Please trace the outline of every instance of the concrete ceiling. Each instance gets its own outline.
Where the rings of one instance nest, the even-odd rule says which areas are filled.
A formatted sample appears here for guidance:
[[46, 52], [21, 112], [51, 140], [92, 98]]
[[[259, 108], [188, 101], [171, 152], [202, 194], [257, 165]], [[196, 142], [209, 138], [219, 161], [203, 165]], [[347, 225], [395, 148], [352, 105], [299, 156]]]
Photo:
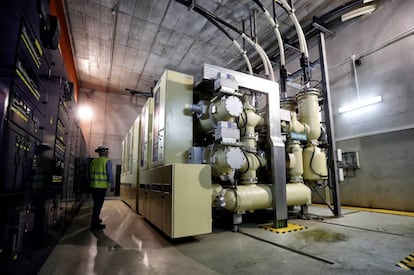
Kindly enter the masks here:
[[[243, 58], [232, 45], [231, 41], [212, 24], [198, 14], [173, 0], [65, 0], [65, 5], [74, 56], [81, 88], [118, 93], [126, 93], [125, 88], [148, 92], [165, 69], [169, 69], [198, 76], [203, 62], [242, 71], [245, 69]], [[196, 2], [240, 29], [242, 28], [242, 20], [246, 21], [246, 32], [250, 33], [249, 17], [253, 9], [259, 10], [252, 0], [206, 0]], [[343, 0], [299, 0], [293, 1], [299, 21], [304, 25], [310, 24], [314, 16], [319, 16], [349, 1]], [[263, 15], [260, 13], [256, 15], [258, 39], [259, 43], [272, 55], [278, 52], [275, 35]], [[277, 7], [277, 13], [281, 31], [285, 38], [293, 37], [292, 24], [281, 8]], [[252, 49], [246, 48], [254, 65], [260, 64], [259, 59]], [[272, 12], [272, 0], [261, 0], [266, 8]], [[237, 33], [230, 32], [235, 38]], [[239, 37], [239, 44], [243, 43]]]

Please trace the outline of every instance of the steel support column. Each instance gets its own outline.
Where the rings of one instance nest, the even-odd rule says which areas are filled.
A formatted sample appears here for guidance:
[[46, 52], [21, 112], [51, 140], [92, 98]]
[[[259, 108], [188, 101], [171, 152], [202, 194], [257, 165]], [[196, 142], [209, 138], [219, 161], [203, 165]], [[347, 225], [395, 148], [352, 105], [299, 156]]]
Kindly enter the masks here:
[[336, 150], [336, 145], [334, 139], [335, 135], [334, 130], [333, 115], [331, 111], [332, 109], [332, 103], [330, 91], [329, 79], [327, 63], [326, 57], [325, 36], [321, 31], [318, 41], [320, 61], [322, 92], [324, 100], [324, 116], [326, 124], [327, 131], [328, 147], [328, 158], [329, 186], [331, 189], [333, 200], [333, 214], [337, 217], [341, 217], [341, 208], [339, 188], [338, 173]]

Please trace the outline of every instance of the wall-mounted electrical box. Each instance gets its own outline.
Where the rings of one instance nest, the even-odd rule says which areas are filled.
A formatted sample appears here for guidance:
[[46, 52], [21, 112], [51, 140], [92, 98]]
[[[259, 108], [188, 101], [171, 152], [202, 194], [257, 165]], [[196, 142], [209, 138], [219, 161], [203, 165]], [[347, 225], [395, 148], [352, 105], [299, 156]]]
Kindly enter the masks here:
[[347, 151], [343, 151], [339, 148], [337, 151], [337, 157], [339, 168], [339, 180], [343, 182], [345, 178], [354, 177], [356, 176], [356, 169], [360, 169], [360, 165], [359, 154], [357, 150]]
[[359, 169], [360, 167], [359, 153], [355, 150], [356, 151], [346, 151], [342, 152], [342, 156], [344, 168], [351, 169]]

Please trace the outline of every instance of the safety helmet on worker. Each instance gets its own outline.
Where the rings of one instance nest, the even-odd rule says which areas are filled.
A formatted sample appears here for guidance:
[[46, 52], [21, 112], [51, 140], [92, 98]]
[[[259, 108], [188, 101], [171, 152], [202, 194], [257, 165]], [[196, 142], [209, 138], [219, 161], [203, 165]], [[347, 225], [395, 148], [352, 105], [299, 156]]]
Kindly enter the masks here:
[[95, 150], [96, 153], [103, 154], [108, 152], [109, 150], [109, 148], [103, 145], [99, 145], [101, 146], [98, 146]]

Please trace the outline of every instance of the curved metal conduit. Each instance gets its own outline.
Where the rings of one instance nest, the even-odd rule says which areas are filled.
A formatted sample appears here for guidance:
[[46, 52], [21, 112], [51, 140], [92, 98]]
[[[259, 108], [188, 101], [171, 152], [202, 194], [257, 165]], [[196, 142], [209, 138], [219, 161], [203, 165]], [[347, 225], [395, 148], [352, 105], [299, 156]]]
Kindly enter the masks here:
[[248, 57], [246, 52], [241, 46], [236, 39], [229, 34], [223, 27], [219, 25], [216, 21], [209, 17], [205, 17], [206, 19], [214, 25], [221, 31], [231, 40], [233, 44], [242, 55], [245, 61], [250, 75], [253, 75], [253, 72], [251, 63]]
[[221, 26], [213, 19], [208, 16], [205, 16], [203, 15], [205, 18], [215, 26], [229, 38], [233, 43], [233, 44], [242, 55], [245, 61], [246, 61], [247, 69], [249, 70], [249, 74], [253, 75], [252, 63], [250, 62], [249, 57], [248, 57], [246, 52], [241, 46], [237, 40], [233, 37]]
[[271, 64], [270, 60], [267, 55], [263, 49], [259, 44], [255, 42], [245, 33], [217, 16], [211, 12], [196, 4], [195, 4], [193, 10], [206, 17], [209, 17], [217, 22], [221, 23], [235, 32], [236, 32], [244, 39], [253, 47], [254, 47], [257, 52], [262, 60], [263, 64], [264, 64], [265, 74], [269, 76], [270, 80], [275, 81], [274, 75]]
[[270, 80], [275, 81], [274, 75], [269, 57], [267, 55], [261, 46], [253, 41], [251, 38], [242, 31], [238, 29], [229, 23], [220, 18], [211, 12], [196, 4], [191, 1], [179, 0], [175, 1], [186, 6], [193, 9], [193, 10], [201, 15], [207, 19], [211, 22], [214, 21], [224, 25], [225, 26], [236, 32], [252, 46], [254, 47], [256, 51], [259, 55], [263, 63], [266, 75], [268, 75]]
[[259, 0], [253, 0], [259, 7], [261, 9], [269, 23], [270, 23], [275, 33], [277, 40], [279, 49], [280, 61], [280, 88], [281, 98], [287, 98], [286, 87], [287, 72], [285, 68], [285, 57], [283, 40], [281, 34], [279, 30], [279, 26], [272, 17], [268, 11]]
[[306, 39], [304, 33], [296, 16], [293, 8], [288, 4], [286, 0], [273, 0], [285, 10], [289, 17], [293, 22], [298, 36], [298, 40], [300, 48], [302, 54], [301, 61], [301, 65], [303, 73], [303, 81], [307, 88], [310, 84], [309, 83], [310, 78], [309, 67], [309, 57], [307, 44]]

